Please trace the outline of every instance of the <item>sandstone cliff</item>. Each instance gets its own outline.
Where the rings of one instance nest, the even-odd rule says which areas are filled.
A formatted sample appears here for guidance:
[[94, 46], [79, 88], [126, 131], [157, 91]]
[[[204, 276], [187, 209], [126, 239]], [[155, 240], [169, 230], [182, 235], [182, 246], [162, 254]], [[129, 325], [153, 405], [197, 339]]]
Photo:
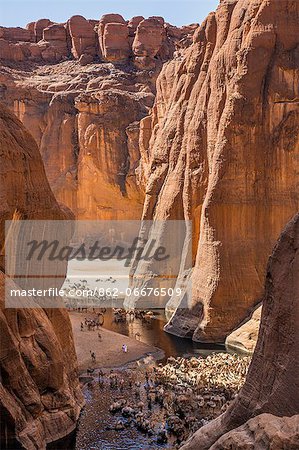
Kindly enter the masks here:
[[247, 449], [258, 450], [279, 450], [283, 449], [292, 450], [297, 450], [299, 446], [299, 417], [298, 415], [291, 417], [278, 417], [268, 414], [262, 414], [250, 420], [244, 425], [227, 433], [216, 442], [211, 448], [211, 450], [229, 450], [234, 449], [243, 450]]
[[[183, 450], [239, 448], [238, 444], [243, 436], [246, 443], [252, 445], [243, 448], [269, 448], [273, 449], [286, 448], [294, 449], [298, 447], [299, 411], [299, 381], [298, 377], [299, 363], [299, 333], [298, 328], [299, 308], [299, 213], [288, 224], [280, 237], [268, 262], [260, 330], [257, 344], [247, 376], [246, 381], [237, 398], [225, 413], [198, 431], [182, 448]], [[271, 414], [280, 418], [264, 416], [263, 413]], [[291, 419], [279, 419], [284, 416]]]
[[226, 339], [225, 344], [228, 348], [250, 354], [254, 351], [256, 344], [260, 325], [261, 311], [262, 307], [261, 306], [256, 309], [248, 320], [238, 328], [231, 333]]
[[180, 28], [173, 27], [160, 17], [135, 17], [128, 21], [118, 14], [107, 14], [98, 21], [88, 20], [81, 16], [73, 16], [64, 24], [53, 24], [47, 18], [27, 25], [27, 29], [0, 27], [0, 99], [11, 108], [33, 135], [39, 146], [50, 185], [56, 197], [72, 209], [78, 218], [91, 219], [140, 219], [144, 197], [141, 178], [135, 173], [140, 161], [139, 141], [140, 135], [140, 120], [149, 114], [155, 98], [155, 82], [163, 64], [191, 42], [196, 25]]
[[298, 49], [299, 3], [295, 0], [222, 0], [216, 12], [209, 15], [194, 36], [193, 45], [187, 50], [183, 60], [173, 60], [165, 65], [157, 81], [157, 95], [152, 116], [142, 120], [147, 130], [141, 143], [141, 169], [146, 179], [146, 193], [143, 214], [144, 219], [185, 219], [193, 221], [193, 271], [188, 273], [183, 269], [181, 276], [183, 290], [189, 280], [189, 290], [180, 298], [170, 298], [167, 308], [169, 320], [166, 331], [185, 337], [192, 337], [195, 341], [220, 342], [247, 317], [249, 310], [260, 301], [267, 258], [282, 227], [298, 209], [299, 201], [298, 177], [299, 165], [299, 58]]
[[0, 198], [1, 202], [0, 221], [0, 238], [1, 256], [0, 269], [0, 384], [1, 444], [8, 445], [15, 433], [23, 447], [29, 450], [45, 449], [46, 443], [62, 438], [73, 431], [83, 403], [83, 399], [78, 380], [77, 365], [70, 322], [66, 311], [59, 309], [46, 310], [38, 309], [7, 309], [4, 304], [5, 292], [5, 281], [10, 287], [14, 283], [4, 275], [3, 255], [4, 251], [4, 220], [60, 220], [72, 218], [72, 214], [58, 205], [49, 187], [37, 145], [18, 119], [0, 104]]

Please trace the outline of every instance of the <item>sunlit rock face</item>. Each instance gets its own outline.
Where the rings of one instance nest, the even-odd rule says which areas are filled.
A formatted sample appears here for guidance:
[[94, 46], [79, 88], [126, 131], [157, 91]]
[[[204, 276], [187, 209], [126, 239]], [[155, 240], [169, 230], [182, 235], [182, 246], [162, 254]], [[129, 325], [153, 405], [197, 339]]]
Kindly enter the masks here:
[[228, 450], [233, 448], [237, 448], [240, 450], [244, 450], [250, 448], [257, 449], [268, 449], [279, 450], [284, 448], [289, 449], [297, 449], [299, 445], [298, 429], [299, 425], [299, 415], [295, 415], [291, 417], [279, 417], [268, 414], [263, 414], [251, 419], [243, 425], [227, 433], [216, 442], [209, 450]]
[[72, 44], [71, 51], [75, 59], [79, 59], [83, 55], [89, 55], [93, 58], [97, 52], [97, 41], [96, 36], [93, 25], [87, 20], [83, 17], [78, 15], [70, 18], [67, 23], [67, 27], [70, 38], [71, 44]]
[[228, 348], [250, 354], [254, 351], [256, 344], [258, 336], [259, 328], [260, 324], [261, 312], [262, 307], [260, 305], [253, 313], [249, 319], [243, 324], [238, 328], [231, 333], [226, 339], [225, 343]]
[[260, 330], [257, 343], [247, 375], [246, 382], [235, 400], [226, 412], [196, 432], [186, 444], [182, 446], [182, 450], [211, 450], [233, 448], [271, 448], [276, 449], [287, 448], [294, 449], [298, 447], [299, 407], [299, 383], [298, 379], [299, 359], [299, 333], [298, 329], [299, 309], [299, 213], [286, 226], [279, 239], [268, 262], [263, 300]]
[[299, 203], [298, 175], [299, 165], [299, 132], [298, 125], [299, 71], [298, 39], [299, 3], [294, 0], [248, 0], [232, 1], [222, 0], [215, 14], [210, 14], [195, 34], [193, 45], [187, 50], [182, 60], [174, 60], [165, 64], [157, 82], [157, 95], [151, 119], [142, 120], [143, 136], [140, 147], [142, 171], [147, 180], [143, 219], [187, 219], [193, 221], [193, 270], [190, 274], [181, 273], [182, 286], [188, 284], [192, 293], [170, 299], [167, 308], [169, 320], [166, 330], [171, 333], [204, 342], [224, 342], [226, 336], [242, 322], [261, 299], [266, 262], [281, 229], [298, 209]]
[[[24, 448], [29, 450], [46, 449], [46, 443], [60, 439], [74, 430], [83, 403], [83, 399], [79, 384], [76, 359], [70, 322], [66, 311], [58, 308], [50, 310], [36, 309], [5, 309], [5, 282], [9, 288], [18, 288], [4, 273], [4, 265], [3, 261], [5, 220], [56, 220], [73, 219], [71, 211], [58, 205], [48, 184], [38, 148], [33, 138], [17, 118], [2, 105], [0, 105], [0, 197], [1, 201], [0, 214], [0, 243], [1, 247], [0, 272], [0, 361], [1, 384], [0, 382], [1, 447], [7, 445], [15, 434]], [[23, 298], [25, 303], [30, 299]]]
[[[15, 113], [30, 131], [38, 143], [44, 162], [47, 176], [56, 198], [69, 206], [78, 218], [91, 219], [137, 219], [141, 217], [144, 199], [143, 174], [136, 172], [141, 158], [139, 149], [140, 121], [149, 115], [156, 93], [156, 80], [164, 63], [191, 43], [196, 26], [177, 28], [165, 23], [162, 18], [151, 18], [135, 17], [128, 21], [118, 14], [106, 14], [99, 21], [88, 20], [81, 16], [73, 16], [64, 24], [54, 24], [47, 19], [28, 24], [27, 29], [0, 27], [0, 97]], [[144, 33], [148, 29], [148, 40]]]

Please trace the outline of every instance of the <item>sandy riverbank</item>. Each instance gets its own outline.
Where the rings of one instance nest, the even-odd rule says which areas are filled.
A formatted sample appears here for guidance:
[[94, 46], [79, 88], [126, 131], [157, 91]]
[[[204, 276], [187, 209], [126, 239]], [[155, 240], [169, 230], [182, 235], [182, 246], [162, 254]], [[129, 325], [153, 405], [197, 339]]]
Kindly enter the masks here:
[[[123, 335], [101, 328], [99, 331], [102, 337], [101, 342], [98, 337], [98, 331], [80, 331], [80, 325], [85, 317], [92, 317], [92, 314], [85, 314], [71, 311], [69, 314], [71, 320], [73, 331], [75, 346], [78, 360], [79, 370], [81, 373], [90, 367], [100, 368], [109, 367], [119, 367], [147, 356], [151, 354], [155, 357], [159, 355], [162, 356], [163, 352], [156, 347], [148, 345]], [[90, 355], [90, 350], [96, 353], [96, 362], [92, 363]], [[122, 345], [127, 344], [128, 350], [127, 354], [122, 352]]]

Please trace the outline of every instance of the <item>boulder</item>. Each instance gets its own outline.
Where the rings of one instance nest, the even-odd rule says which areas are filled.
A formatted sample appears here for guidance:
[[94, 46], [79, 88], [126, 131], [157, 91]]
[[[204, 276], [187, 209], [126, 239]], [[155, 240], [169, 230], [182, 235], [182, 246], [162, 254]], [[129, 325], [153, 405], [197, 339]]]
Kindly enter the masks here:
[[54, 61], [58, 61], [67, 57], [68, 57], [69, 53], [67, 41], [67, 36], [66, 29], [64, 24], [53, 24], [43, 30], [43, 40], [49, 44], [49, 48], [42, 52], [43, 59], [50, 62]]
[[159, 19], [155, 18], [147, 19], [140, 22], [138, 26], [132, 48], [135, 56], [140, 57], [155, 57], [159, 52], [166, 35], [164, 25]]
[[101, 52], [99, 56], [100, 56], [105, 53], [104, 52], [103, 40], [105, 28], [106, 24], [111, 23], [112, 23], [126, 24], [126, 22], [122, 16], [118, 14], [106, 14], [101, 17], [101, 18], [98, 25], [98, 32], [99, 42], [100, 52]]
[[106, 23], [103, 36], [103, 56], [106, 61], [113, 62], [123, 62], [128, 60], [130, 53], [130, 49], [128, 37], [129, 36], [127, 24], [117, 23]]
[[83, 17], [78, 15], [70, 18], [67, 23], [68, 29], [71, 39], [72, 53], [75, 58], [78, 59], [84, 54], [88, 55], [95, 56], [97, 52], [96, 45], [96, 34], [94, 30], [92, 25]]
[[53, 22], [48, 19], [38, 19], [40, 20], [36, 21], [34, 27], [35, 41], [38, 42], [42, 39], [43, 39], [43, 33], [44, 29], [49, 27], [49, 26], [53, 25]]
[[141, 22], [145, 19], [144, 18], [143, 16], [135, 16], [129, 20], [128, 25], [129, 31], [129, 35], [130, 37], [134, 37], [134, 35], [140, 22]]
[[34, 35], [35, 22], [31, 22], [27, 24], [25, 28], [28, 30]]

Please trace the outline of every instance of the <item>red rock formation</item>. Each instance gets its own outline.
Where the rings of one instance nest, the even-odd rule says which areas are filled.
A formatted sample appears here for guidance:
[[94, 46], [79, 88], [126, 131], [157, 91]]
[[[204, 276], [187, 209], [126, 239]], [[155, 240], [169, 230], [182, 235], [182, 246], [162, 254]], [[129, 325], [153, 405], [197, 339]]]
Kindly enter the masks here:
[[[141, 16], [133, 17], [128, 23], [118, 14], [106, 14], [99, 21], [87, 20], [81, 16], [74, 16], [65, 24], [56, 24], [47, 19], [42, 19], [28, 24], [25, 29], [0, 27], [0, 60], [16, 62], [31, 60], [39, 63], [44, 62], [57, 62], [70, 58], [81, 59], [82, 65], [90, 64], [95, 58], [122, 64], [131, 62], [132, 52], [132, 47], [139, 24], [145, 19]], [[139, 31], [140, 38], [143, 43], [137, 41], [142, 47], [142, 52], [148, 56], [137, 56], [136, 63], [138, 67], [150, 66], [154, 67], [158, 64], [149, 56], [157, 53], [155, 49], [159, 47], [159, 59], [164, 61], [172, 57], [176, 48], [186, 47], [190, 42], [190, 36], [194, 33], [195, 28], [185, 27], [175, 34], [169, 25], [164, 25], [164, 18], [154, 17], [145, 22], [145, 30], [141, 27]], [[23, 45], [26, 43], [39, 44], [37, 45]], [[144, 32], [148, 34], [147, 40]], [[161, 43], [161, 34], [163, 38]]]
[[149, 146], [142, 154], [150, 155], [150, 162], [142, 161], [142, 165], [149, 174], [143, 215], [144, 219], [187, 219], [193, 221], [194, 269], [189, 275], [192, 294], [170, 299], [167, 309], [170, 322], [165, 329], [171, 333], [192, 338], [197, 341], [220, 342], [247, 317], [248, 311], [260, 301], [263, 286], [262, 282], [267, 258], [283, 224], [298, 210], [298, 172], [299, 156], [298, 103], [299, 93], [298, 70], [298, 45], [299, 3], [295, 0], [253, 0], [231, 1], [223, 0], [215, 13], [211, 13], [194, 36], [194, 41], [182, 60], [175, 60], [165, 65], [157, 83], [157, 95], [152, 117], [152, 134]]
[[[299, 409], [299, 381], [297, 376], [299, 368], [299, 333], [298, 328], [299, 310], [299, 215], [298, 213], [287, 226], [281, 235], [268, 264], [263, 305], [260, 331], [257, 344], [247, 376], [246, 381], [237, 398], [225, 413], [199, 430], [182, 448], [182, 450], [202, 450], [226, 448], [233, 442], [238, 443], [238, 436], [249, 433], [254, 435], [254, 441], [259, 441], [260, 437], [256, 432], [260, 427], [265, 436], [277, 422], [283, 424], [280, 437], [276, 436], [277, 442], [281, 439], [288, 442], [284, 434], [290, 435], [290, 443], [294, 442], [296, 427], [298, 443]], [[264, 416], [258, 416], [263, 413], [267, 413], [280, 417], [284, 416], [289, 417], [298, 414], [294, 419], [281, 419], [273, 418], [269, 423]], [[266, 448], [297, 448], [291, 446], [279, 447], [272, 446]], [[228, 448], [240, 448], [237, 446]]]
[[111, 62], [124, 62], [128, 60], [130, 53], [129, 36], [129, 32], [128, 28], [126, 24], [118, 23], [106, 23], [102, 39], [102, 54], [105, 60]]
[[129, 20], [128, 24], [129, 34], [130, 38], [133, 38], [130, 43], [132, 45], [135, 35], [137, 28], [140, 22], [144, 20], [144, 17], [142, 16], [135, 16]]
[[99, 22], [98, 28], [99, 44], [101, 52], [101, 57], [105, 52], [105, 48], [103, 40], [104, 38], [105, 28], [108, 23], [117, 23], [125, 25], [126, 23], [124, 19], [121, 15], [117, 14], [107, 14], [102, 16]]
[[[138, 25], [143, 18], [134, 18], [127, 24], [120, 15], [104, 15], [100, 22], [86, 21], [82, 16], [75, 16], [69, 20], [66, 29], [63, 24], [47, 27], [47, 18], [35, 22], [36, 35], [43, 30], [45, 39], [35, 43], [15, 43], [0, 39], [0, 55], [3, 59], [0, 78], [1, 88], [0, 97], [17, 115], [31, 132], [40, 147], [49, 181], [57, 198], [68, 205], [81, 218], [110, 218], [137, 219], [141, 217], [143, 198], [142, 175], [135, 175], [140, 155], [138, 150], [139, 126], [135, 124], [148, 115], [153, 104], [155, 92], [155, 83], [162, 66], [162, 60], [152, 60], [152, 70], [139, 71], [127, 58], [131, 53], [131, 45]], [[109, 61], [126, 64], [115, 66], [94, 57], [98, 52]], [[100, 43], [90, 44], [98, 27]], [[63, 63], [57, 61], [64, 56], [71, 60]], [[171, 38], [171, 47], [179, 39]], [[77, 64], [73, 58], [80, 58]], [[129, 46], [128, 33], [131, 40]]]
[[43, 39], [43, 33], [44, 29], [49, 27], [49, 26], [53, 25], [53, 22], [48, 19], [40, 19], [34, 23], [34, 31], [36, 43]]
[[[70, 322], [66, 311], [59, 309], [48, 310], [36, 309], [8, 309], [4, 308], [5, 285], [16, 287], [3, 273], [3, 262], [1, 257], [0, 264], [0, 362], [1, 377], [0, 390], [1, 435], [7, 439], [15, 433], [22, 446], [28, 450], [45, 449], [47, 443], [62, 438], [74, 430], [83, 401], [77, 374], [77, 365]], [[70, 218], [72, 215], [59, 207], [49, 187], [36, 143], [19, 121], [1, 105], [0, 110], [0, 153], [1, 157], [0, 184], [0, 246], [3, 253], [4, 243], [4, 220], [47, 219], [56, 220]]]
[[78, 59], [84, 54], [95, 56], [97, 52], [96, 39], [96, 34], [94, 30], [92, 25], [83, 17], [77, 15], [70, 18], [68, 22], [68, 27], [69, 33], [71, 37], [72, 43], [72, 53], [75, 58]]
[[23, 42], [34, 42], [34, 36], [33, 32], [29, 29], [25, 29], [18, 27], [14, 27], [10, 28], [6, 27], [1, 27], [0, 25], [0, 39], [4, 39], [11, 42], [15, 42], [16, 43], [20, 41]]
[[166, 38], [166, 31], [164, 27], [164, 21], [157, 18], [150, 18], [144, 20], [140, 22], [137, 28], [135, 38], [132, 47], [132, 49], [136, 58], [135, 60], [136, 64], [142, 67], [143, 64], [145, 66], [150, 64], [152, 58], [156, 57], [161, 49], [164, 42]]
[[46, 61], [54, 61], [52, 62], [58, 61], [67, 57], [69, 53], [68, 49], [66, 28], [65, 28], [64, 24], [53, 24], [43, 30], [43, 40], [49, 44], [49, 46], [46, 50], [42, 52], [43, 59]]

